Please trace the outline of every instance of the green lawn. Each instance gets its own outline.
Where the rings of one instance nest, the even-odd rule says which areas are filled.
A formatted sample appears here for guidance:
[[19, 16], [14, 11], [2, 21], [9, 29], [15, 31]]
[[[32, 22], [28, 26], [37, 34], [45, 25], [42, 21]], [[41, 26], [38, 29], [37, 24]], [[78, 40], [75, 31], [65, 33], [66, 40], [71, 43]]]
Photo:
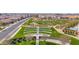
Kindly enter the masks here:
[[79, 40], [74, 38], [71, 38], [71, 45], [79, 45]]
[[13, 38], [19, 38], [24, 37], [24, 33], [25, 27], [22, 27], [20, 30]]
[[53, 42], [41, 41], [40, 40], [39, 45], [60, 45], [58, 44]]
[[36, 28], [27, 28], [29, 27], [25, 28], [24, 33], [27, 34], [32, 34], [36, 33]]
[[51, 33], [52, 31], [51, 36], [52, 37], [60, 38], [62, 35], [63, 37], [63, 35], [59, 33], [53, 28], [50, 29], [52, 29]]
[[[28, 28], [28, 27], [24, 30], [25, 34], [32, 34], [30, 33], [35, 34], [37, 30], [37, 28]], [[50, 34], [51, 31], [53, 31], [49, 28], [39, 28], [39, 32], [43, 34]]]

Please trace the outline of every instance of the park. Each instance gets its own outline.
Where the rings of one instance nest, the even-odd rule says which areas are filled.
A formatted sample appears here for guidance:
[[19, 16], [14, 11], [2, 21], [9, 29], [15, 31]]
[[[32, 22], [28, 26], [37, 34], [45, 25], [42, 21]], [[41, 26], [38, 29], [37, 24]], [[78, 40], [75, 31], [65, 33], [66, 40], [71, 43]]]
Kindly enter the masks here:
[[19, 45], [78, 45], [79, 43], [78, 44], [79, 40], [79, 39], [74, 36], [67, 34], [63, 33], [65, 32], [61, 33], [62, 32], [58, 30], [61, 29], [62, 31], [66, 28], [68, 28], [73, 26], [78, 23], [76, 22], [79, 22], [79, 20], [72, 20], [72, 23], [71, 20], [63, 19], [42, 19], [35, 17], [33, 17], [29, 19], [21, 26], [21, 28], [17, 34], [10, 40], [10, 44]]

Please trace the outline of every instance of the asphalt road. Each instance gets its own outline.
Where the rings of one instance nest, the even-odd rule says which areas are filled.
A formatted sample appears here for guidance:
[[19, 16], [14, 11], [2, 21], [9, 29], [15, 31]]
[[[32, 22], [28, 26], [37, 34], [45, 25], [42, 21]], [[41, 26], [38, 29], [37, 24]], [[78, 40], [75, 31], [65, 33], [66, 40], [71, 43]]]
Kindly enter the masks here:
[[[10, 26], [9, 27], [1, 32], [0, 32], [0, 42], [9, 39], [9, 37], [11, 37], [19, 29], [18, 27], [20, 27], [26, 21], [26, 19], [23, 19], [23, 20], [19, 21], [16, 23]], [[28, 18], [27, 18], [28, 19]], [[10, 34], [11, 33], [11, 34]]]

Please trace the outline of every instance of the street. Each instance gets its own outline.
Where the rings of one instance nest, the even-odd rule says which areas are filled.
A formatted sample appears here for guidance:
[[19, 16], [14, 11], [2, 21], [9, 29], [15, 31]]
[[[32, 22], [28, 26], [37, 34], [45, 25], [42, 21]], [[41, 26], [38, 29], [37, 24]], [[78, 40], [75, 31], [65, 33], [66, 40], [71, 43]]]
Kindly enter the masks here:
[[[26, 21], [26, 19], [21, 20], [11, 26], [10, 26], [9, 27], [1, 32], [0, 32], [0, 43], [2, 43], [3, 41], [8, 40], [19, 28]], [[28, 18], [27, 18], [28, 19]]]

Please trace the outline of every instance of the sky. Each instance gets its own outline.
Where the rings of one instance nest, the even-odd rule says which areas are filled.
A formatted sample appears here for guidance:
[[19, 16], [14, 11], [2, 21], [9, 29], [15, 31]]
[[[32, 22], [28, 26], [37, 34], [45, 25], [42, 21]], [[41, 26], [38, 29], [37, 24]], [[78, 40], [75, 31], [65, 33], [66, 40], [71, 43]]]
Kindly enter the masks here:
[[79, 13], [79, 0], [0, 0], [0, 13]]

